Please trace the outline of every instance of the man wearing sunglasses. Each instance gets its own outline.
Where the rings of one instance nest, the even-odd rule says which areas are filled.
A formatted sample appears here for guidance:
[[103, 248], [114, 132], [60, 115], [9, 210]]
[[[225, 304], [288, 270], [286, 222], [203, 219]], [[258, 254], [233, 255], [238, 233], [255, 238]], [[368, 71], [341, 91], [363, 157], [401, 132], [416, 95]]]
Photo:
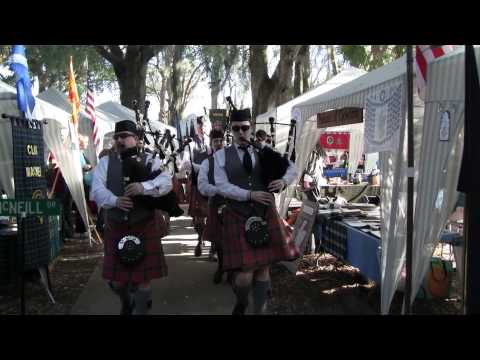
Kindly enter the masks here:
[[[223, 211], [223, 236], [222, 240], [223, 258], [223, 270], [236, 272], [232, 285], [237, 301], [233, 311], [233, 315], [243, 315], [248, 307], [248, 296], [254, 282], [253, 289], [254, 314], [265, 314], [268, 293], [270, 286], [269, 266], [274, 263], [286, 260], [294, 260], [300, 255], [293, 241], [291, 234], [286, 228], [276, 209], [273, 195], [269, 192], [283, 189], [295, 180], [297, 173], [295, 166], [291, 163], [284, 178], [273, 181], [265, 187], [262, 178], [262, 170], [257, 151], [253, 149], [246, 140], [251, 137], [251, 117], [249, 109], [232, 111], [230, 120], [234, 141], [233, 145], [218, 151], [214, 155], [214, 176], [219, 195], [225, 196], [227, 204]], [[261, 217], [267, 221], [269, 241], [267, 245], [261, 248], [252, 246], [247, 242], [246, 229], [247, 221], [255, 217]]]
[[[149, 195], [155, 197], [163, 196], [170, 192], [172, 188], [171, 175], [167, 172], [163, 172], [152, 180], [141, 182], [136, 182], [126, 185], [122, 167], [121, 153], [132, 150], [138, 146], [139, 139], [136, 124], [128, 119], [116, 123], [114, 137], [116, 150], [101, 158], [93, 174], [92, 189], [92, 196], [99, 207], [104, 209], [105, 217], [103, 278], [109, 281], [109, 286], [120, 298], [122, 305], [121, 315], [146, 315], [151, 304], [151, 292], [150, 281], [167, 275], [167, 269], [159, 234], [159, 222], [154, 211], [133, 203], [132, 197], [138, 195]], [[145, 255], [141, 261], [133, 265], [123, 265], [114, 253], [120, 239], [127, 235], [136, 235], [141, 234], [145, 249]], [[146, 164], [152, 162], [151, 171], [159, 170], [161, 163], [159, 158], [152, 159], [152, 154], [143, 152], [136, 155], [136, 161]]]

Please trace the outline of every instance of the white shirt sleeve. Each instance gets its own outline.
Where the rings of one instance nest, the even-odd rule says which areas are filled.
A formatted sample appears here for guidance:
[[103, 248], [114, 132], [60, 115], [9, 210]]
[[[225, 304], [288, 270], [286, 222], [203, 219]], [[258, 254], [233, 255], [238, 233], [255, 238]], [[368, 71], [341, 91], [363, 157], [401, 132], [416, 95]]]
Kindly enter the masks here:
[[296, 179], [298, 175], [298, 171], [294, 163], [289, 160], [289, 166], [285, 174], [282, 179], [288, 184], [286, 185], [291, 185]]
[[[147, 181], [141, 183], [144, 188], [144, 195], [150, 195], [156, 197], [165, 195], [171, 191], [173, 187], [172, 182], [171, 175], [168, 170], [164, 170], [155, 178], [151, 180]], [[157, 156], [153, 161], [152, 167], [152, 171], [159, 170], [162, 164], [160, 159]], [[147, 158], [147, 161], [153, 156], [149, 154]]]
[[117, 197], [111, 191], [106, 188], [106, 183], [108, 164], [109, 157], [105, 156], [100, 159], [98, 163], [93, 172], [91, 195], [90, 197], [94, 200], [99, 208], [102, 207], [108, 209], [116, 207]]
[[203, 161], [201, 165], [200, 170], [198, 177], [198, 189], [200, 193], [204, 196], [211, 197], [215, 196], [217, 193], [217, 189], [215, 185], [210, 184], [208, 178], [209, 166], [209, 162], [208, 158]]
[[227, 198], [239, 201], [247, 201], [248, 197], [249, 191], [241, 188], [229, 182], [225, 169], [225, 151], [226, 150], [222, 149], [214, 153], [214, 176], [217, 189], [217, 193]]

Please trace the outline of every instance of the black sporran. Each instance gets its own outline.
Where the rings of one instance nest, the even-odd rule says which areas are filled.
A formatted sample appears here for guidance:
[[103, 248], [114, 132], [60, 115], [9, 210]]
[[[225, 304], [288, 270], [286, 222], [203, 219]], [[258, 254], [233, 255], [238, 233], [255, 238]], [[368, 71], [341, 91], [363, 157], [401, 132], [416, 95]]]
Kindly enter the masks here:
[[126, 235], [119, 240], [115, 248], [115, 253], [120, 263], [126, 266], [134, 266], [138, 264], [145, 256], [145, 245], [143, 239], [140, 237], [132, 235]]
[[246, 240], [248, 244], [255, 248], [260, 248], [268, 246], [270, 243], [270, 239], [268, 231], [268, 226], [267, 222], [264, 218], [257, 216], [252, 216], [247, 219], [245, 226], [245, 234]]

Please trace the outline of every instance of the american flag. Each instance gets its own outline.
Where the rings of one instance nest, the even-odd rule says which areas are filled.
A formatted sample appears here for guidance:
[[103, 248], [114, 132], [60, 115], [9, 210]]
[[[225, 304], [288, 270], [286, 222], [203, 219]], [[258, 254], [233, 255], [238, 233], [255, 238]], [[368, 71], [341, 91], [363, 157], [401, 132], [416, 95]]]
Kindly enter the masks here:
[[92, 136], [95, 148], [95, 151], [98, 157], [100, 149], [100, 141], [98, 133], [98, 128], [95, 109], [93, 88], [91, 86], [90, 80], [87, 75], [87, 89], [86, 108], [86, 112], [90, 118], [92, 122], [93, 126], [93, 132]]
[[416, 75], [418, 91], [419, 97], [423, 100], [425, 100], [425, 92], [427, 81], [427, 76], [428, 64], [434, 60], [446, 54], [455, 50], [455, 45], [416, 45]]

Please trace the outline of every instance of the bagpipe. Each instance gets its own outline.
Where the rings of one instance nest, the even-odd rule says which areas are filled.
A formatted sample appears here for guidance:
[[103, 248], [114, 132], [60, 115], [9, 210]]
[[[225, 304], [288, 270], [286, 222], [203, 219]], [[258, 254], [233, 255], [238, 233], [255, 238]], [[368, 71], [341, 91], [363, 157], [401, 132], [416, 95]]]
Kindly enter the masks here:
[[[155, 149], [151, 159], [146, 164], [142, 162], [140, 156], [143, 151], [136, 147], [128, 149], [120, 154], [122, 162], [122, 169], [126, 185], [136, 182], [142, 182], [152, 180], [158, 176], [164, 170], [160, 169], [152, 171], [153, 161], [158, 153], [161, 160], [165, 159], [165, 149], [160, 143], [160, 139], [161, 135], [159, 131], [152, 131], [148, 117], [148, 109], [150, 102], [146, 100], [143, 121], [140, 121], [140, 117], [138, 113], [137, 101], [134, 101], [134, 107], [137, 123], [137, 130], [141, 139], [142, 137], [146, 145], [150, 143], [146, 136], [148, 134], [152, 135], [155, 143]], [[164, 196], [156, 197], [145, 195], [138, 195], [133, 197], [134, 205], [150, 209], [158, 209], [167, 212], [170, 216], [177, 217], [183, 215], [183, 210], [179, 207], [176, 195], [173, 190]], [[147, 126], [149, 127], [149, 132], [144, 128]]]
[[[295, 119], [292, 119], [290, 124], [289, 137], [286, 149], [283, 155], [272, 148], [268, 146], [262, 146], [254, 142], [253, 136], [250, 140], [244, 138], [242, 139], [250, 145], [257, 151], [262, 171], [263, 184], [267, 187], [272, 181], [282, 179], [290, 165], [288, 158], [288, 154], [293, 137], [296, 121]], [[271, 125], [272, 139], [272, 143], [274, 140], [274, 136], [275, 136], [273, 124], [274, 124], [273, 118], [270, 118], [269, 121]], [[229, 102], [231, 109], [236, 110], [236, 108], [232, 102], [230, 97], [227, 97], [227, 101]]]

